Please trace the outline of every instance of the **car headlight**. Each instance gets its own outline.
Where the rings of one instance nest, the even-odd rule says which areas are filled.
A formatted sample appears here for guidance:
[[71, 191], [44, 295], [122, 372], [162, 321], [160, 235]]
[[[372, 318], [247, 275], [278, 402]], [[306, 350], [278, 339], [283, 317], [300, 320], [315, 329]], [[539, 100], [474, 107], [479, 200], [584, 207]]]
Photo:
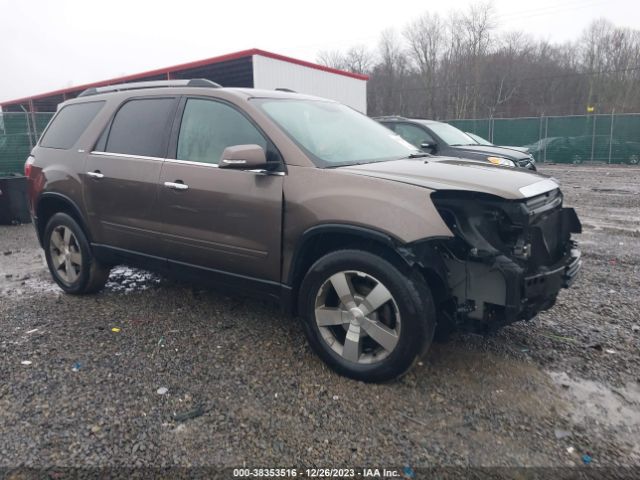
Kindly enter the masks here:
[[495, 165], [505, 166], [510, 167], [516, 167], [515, 163], [511, 160], [502, 157], [488, 156], [487, 159], [489, 162]]

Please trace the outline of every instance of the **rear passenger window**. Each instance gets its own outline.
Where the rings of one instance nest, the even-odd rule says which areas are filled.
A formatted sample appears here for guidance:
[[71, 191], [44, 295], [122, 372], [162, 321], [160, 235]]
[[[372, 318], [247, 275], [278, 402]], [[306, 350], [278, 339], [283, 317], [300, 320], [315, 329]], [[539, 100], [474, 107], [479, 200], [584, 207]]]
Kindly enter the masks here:
[[59, 111], [46, 131], [40, 142], [40, 146], [49, 148], [64, 149], [69, 149], [74, 145], [90, 123], [104, 105], [104, 101], [92, 102], [74, 104], [65, 106]]
[[184, 109], [180, 130], [177, 149], [177, 159], [208, 163], [218, 164], [221, 156], [226, 147], [237, 145], [256, 144], [267, 150], [267, 142], [264, 137], [250, 121], [234, 108], [224, 103], [201, 99], [188, 99]]
[[154, 157], [165, 157], [168, 138], [168, 130], [175, 99], [171, 98], [154, 98], [152, 99], [137, 99], [126, 102], [117, 112], [110, 127], [105, 152]]

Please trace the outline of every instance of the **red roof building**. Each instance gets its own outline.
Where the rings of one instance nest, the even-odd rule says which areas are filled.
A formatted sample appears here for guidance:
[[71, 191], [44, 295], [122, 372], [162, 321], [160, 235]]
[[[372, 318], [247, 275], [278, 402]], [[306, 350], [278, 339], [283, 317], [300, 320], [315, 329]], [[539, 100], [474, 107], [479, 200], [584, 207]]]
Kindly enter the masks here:
[[302, 93], [334, 99], [366, 114], [366, 88], [368, 76], [335, 69], [305, 61], [257, 49], [252, 49], [197, 61], [63, 89], [0, 103], [3, 112], [54, 112], [59, 103], [75, 97], [88, 88], [138, 81], [177, 79], [206, 78], [226, 87], [242, 87], [268, 89], [287, 88]]

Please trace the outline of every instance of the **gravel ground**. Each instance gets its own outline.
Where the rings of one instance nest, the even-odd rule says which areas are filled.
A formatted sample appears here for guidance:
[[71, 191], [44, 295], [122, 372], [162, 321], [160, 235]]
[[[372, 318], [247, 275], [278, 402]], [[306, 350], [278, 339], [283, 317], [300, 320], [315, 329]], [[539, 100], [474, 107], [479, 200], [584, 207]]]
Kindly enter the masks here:
[[585, 229], [579, 239], [586, 262], [574, 287], [561, 293], [557, 306], [531, 321], [512, 325], [490, 337], [457, 335], [445, 345], [434, 345], [424, 362], [399, 381], [382, 385], [368, 385], [336, 376], [310, 352], [298, 322], [283, 315], [274, 304], [243, 298], [231, 298], [193, 285], [177, 284], [144, 272], [121, 267], [114, 269], [106, 289], [96, 296], [76, 297], [62, 294], [48, 277], [32, 226], [0, 227], [0, 467], [31, 466], [292, 466], [560, 466], [583, 465], [582, 455], [592, 456], [591, 466], [640, 466], [640, 300], [640, 167], [546, 166], [541, 170], [561, 180], [567, 204], [577, 208]]

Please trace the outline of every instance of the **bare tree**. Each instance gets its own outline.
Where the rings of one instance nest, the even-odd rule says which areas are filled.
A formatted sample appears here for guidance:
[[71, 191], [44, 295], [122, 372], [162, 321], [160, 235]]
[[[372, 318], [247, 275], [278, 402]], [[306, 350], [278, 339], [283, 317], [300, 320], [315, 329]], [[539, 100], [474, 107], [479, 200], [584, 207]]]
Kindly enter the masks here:
[[342, 69], [346, 69], [347, 64], [345, 56], [341, 52], [337, 50], [326, 50], [318, 53], [316, 61], [320, 64], [331, 68]]
[[[428, 12], [407, 25], [400, 36], [393, 30], [383, 31], [375, 53], [361, 46], [339, 55], [324, 55], [324, 63], [370, 74], [368, 93], [370, 113], [374, 115], [399, 113], [412, 116], [445, 119], [482, 117], [584, 114], [587, 105], [594, 105], [599, 113], [640, 111], [640, 31], [617, 27], [606, 20], [594, 21], [576, 41], [559, 44], [536, 40], [520, 32], [497, 33], [495, 12], [491, 3], [476, 3], [465, 12], [453, 11], [445, 18]], [[360, 52], [366, 52], [365, 62], [360, 61]]]
[[409, 46], [408, 55], [419, 71], [424, 89], [424, 104], [427, 115], [432, 115], [435, 110], [436, 93], [434, 91], [438, 66], [444, 45], [445, 27], [443, 22], [438, 14], [426, 13], [407, 26], [403, 34]]
[[461, 17], [461, 23], [463, 27], [463, 35], [465, 35], [467, 45], [470, 50], [471, 57], [478, 57], [487, 53], [490, 47], [493, 33], [497, 26], [497, 22], [495, 16], [495, 8], [491, 2], [479, 2], [471, 5], [467, 13]]
[[474, 118], [479, 115], [478, 106], [481, 101], [481, 94], [480, 83], [482, 80], [482, 71], [484, 56], [489, 55], [493, 32], [496, 27], [495, 15], [495, 11], [492, 3], [483, 2], [471, 5], [468, 12], [462, 16], [461, 23], [463, 27], [463, 33], [466, 39], [466, 44], [469, 54], [468, 56], [474, 82], [473, 88], [471, 90], [472, 101], [471, 106], [471, 114]]
[[379, 51], [379, 62], [374, 71], [378, 81], [380, 97], [379, 101], [379, 105], [386, 113], [403, 113], [406, 109], [406, 82], [409, 72], [409, 64], [402, 44], [395, 30], [389, 29], [381, 33], [378, 49]]
[[374, 64], [374, 55], [363, 45], [359, 45], [352, 47], [345, 53], [344, 58], [345, 68], [353, 73], [366, 74], [370, 71]]
[[322, 65], [333, 68], [349, 71], [355, 73], [364, 74], [368, 73], [374, 64], [374, 55], [363, 45], [358, 45], [350, 48], [344, 53], [338, 50], [322, 51], [317, 55], [317, 62]]
[[589, 78], [589, 92], [588, 103], [604, 108], [617, 108], [623, 111], [627, 108], [628, 103], [638, 99], [638, 66], [640, 62], [640, 32], [624, 28], [618, 28], [610, 22], [604, 19], [600, 19], [593, 22], [584, 32], [579, 42], [583, 69]]

